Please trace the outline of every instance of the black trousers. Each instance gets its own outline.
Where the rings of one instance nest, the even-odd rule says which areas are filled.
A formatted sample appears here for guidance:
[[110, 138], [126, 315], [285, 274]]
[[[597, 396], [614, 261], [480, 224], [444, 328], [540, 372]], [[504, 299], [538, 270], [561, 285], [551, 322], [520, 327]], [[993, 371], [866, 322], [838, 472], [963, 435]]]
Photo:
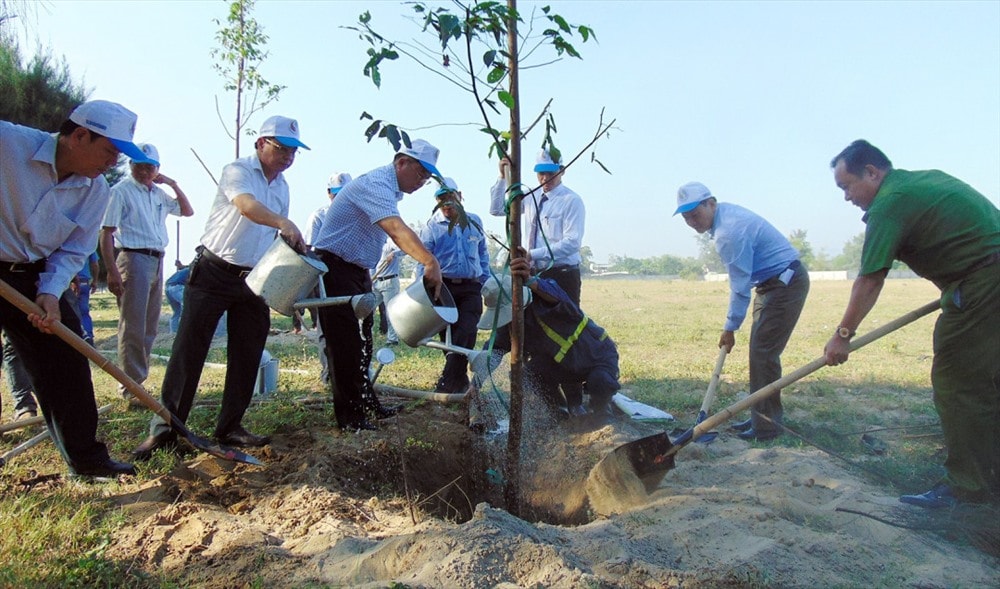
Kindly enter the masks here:
[[[579, 266], [564, 266], [562, 267], [554, 267], [539, 274], [540, 277], [554, 280], [566, 293], [579, 308], [581, 299], [582, 281]], [[581, 383], [570, 381], [565, 381], [560, 384], [567, 406], [582, 405], [583, 401], [583, 387]]]
[[[478, 323], [483, 311], [483, 302], [480, 283], [475, 279], [464, 279], [460, 282], [450, 281], [444, 278], [444, 282], [456, 304], [458, 311], [458, 319], [451, 327], [452, 344], [467, 349], [474, 349], [478, 333]], [[452, 352], [445, 352], [445, 365], [436, 385], [436, 390], [449, 393], [462, 393], [469, 384], [467, 356]], [[445, 330], [440, 333], [440, 339], [443, 343], [446, 338]]]
[[[107, 447], [96, 439], [98, 415], [90, 369], [87, 358], [54, 335], [43, 333], [30, 324], [24, 312], [0, 298], [0, 329], [4, 330], [27, 372], [53, 441], [71, 470], [103, 462], [109, 457]], [[38, 272], [10, 272], [6, 269], [0, 269], [0, 278], [31, 301], [36, 301]], [[79, 318], [64, 296], [59, 302], [62, 323], [74, 333], [81, 333]]]
[[[334, 406], [337, 422], [342, 427], [350, 427], [365, 418], [365, 412], [380, 407], [368, 376], [372, 353], [372, 336], [373, 316], [369, 315], [359, 322], [350, 304], [319, 307], [319, 322], [326, 339], [326, 351], [334, 383]], [[327, 297], [364, 294], [373, 291], [369, 270], [347, 262], [333, 253], [323, 250], [316, 250], [321, 259], [328, 267], [328, 271], [323, 277]]]
[[[220, 318], [227, 312], [227, 365], [222, 404], [215, 430], [215, 436], [223, 436], [239, 427], [253, 395], [255, 383], [270, 326], [270, 314], [265, 301], [250, 290], [243, 278], [220, 267], [200, 255], [193, 264], [189, 280], [184, 292], [183, 310], [162, 386], [161, 396], [164, 406], [185, 423], [192, 406], [206, 358]], [[170, 427], [157, 415], [151, 422], [151, 434], [165, 432]]]

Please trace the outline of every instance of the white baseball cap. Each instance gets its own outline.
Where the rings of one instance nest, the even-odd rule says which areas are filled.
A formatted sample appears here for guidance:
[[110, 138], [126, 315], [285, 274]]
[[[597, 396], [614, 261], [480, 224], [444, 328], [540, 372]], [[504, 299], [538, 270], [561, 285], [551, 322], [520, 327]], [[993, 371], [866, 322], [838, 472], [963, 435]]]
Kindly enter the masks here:
[[310, 148], [300, 141], [298, 122], [294, 119], [276, 115], [265, 120], [260, 129], [259, 134], [260, 137], [274, 137], [278, 142], [287, 147], [303, 148], [309, 150]]
[[151, 164], [157, 166], [161, 165], [160, 164], [158, 151], [155, 146], [149, 143], [136, 144], [137, 146], [143, 154], [144, 158], [131, 158], [131, 164]]
[[353, 179], [350, 174], [346, 172], [341, 172], [331, 175], [328, 181], [328, 193], [335, 195], [348, 183]]
[[69, 120], [95, 133], [105, 137], [121, 152], [132, 159], [144, 159], [146, 155], [132, 142], [137, 121], [137, 115], [121, 105], [113, 102], [101, 100], [92, 100], [81, 104], [75, 108], [69, 116]]
[[449, 177], [444, 177], [441, 186], [435, 193], [435, 197], [441, 196], [448, 193], [453, 192], [459, 192], [457, 184], [453, 179]]
[[436, 165], [440, 150], [421, 138], [412, 141], [409, 147], [404, 144], [398, 149], [397, 154], [402, 154], [413, 158], [420, 162], [424, 167], [435, 176], [442, 176], [436, 167]]
[[674, 213], [674, 215], [687, 212], [697, 207], [700, 203], [709, 198], [713, 197], [712, 193], [705, 185], [698, 182], [690, 182], [680, 187], [677, 196], [677, 208]]
[[[501, 283], [496, 276], [491, 275], [484, 284], [481, 291], [484, 301], [485, 309], [478, 324], [478, 329], [489, 330], [494, 328], [494, 319], [496, 328], [506, 325], [512, 320], [512, 280], [510, 275], [504, 275]], [[523, 301], [525, 306], [529, 305], [532, 301], [530, 288], [523, 287]]]
[[536, 164], [534, 167], [534, 172], [557, 172], [561, 170], [562, 166], [561, 154], [554, 160], [548, 150], [542, 149], [539, 152], [536, 158]]

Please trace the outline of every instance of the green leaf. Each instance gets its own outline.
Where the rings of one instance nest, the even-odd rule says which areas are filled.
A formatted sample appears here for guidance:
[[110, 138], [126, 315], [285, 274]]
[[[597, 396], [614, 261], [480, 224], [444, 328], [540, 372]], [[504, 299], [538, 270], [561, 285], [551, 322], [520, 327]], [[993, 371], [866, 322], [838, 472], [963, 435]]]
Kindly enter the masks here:
[[491, 50], [486, 52], [483, 56], [483, 61], [486, 66], [492, 66], [496, 58], [497, 54], [497, 50]]
[[498, 66], [491, 70], [487, 77], [487, 83], [493, 84], [497, 82], [503, 78], [506, 73], [506, 69], [502, 66]]
[[514, 109], [514, 99], [512, 95], [506, 91], [502, 90], [497, 93], [498, 99], [506, 106], [510, 109]]
[[400, 145], [400, 137], [398, 129], [395, 125], [387, 125], [385, 130], [386, 130], [387, 137], [390, 142], [393, 146], [395, 150], [398, 150]]
[[552, 18], [555, 23], [565, 32], [571, 32], [570, 26], [567, 22], [562, 16], [558, 15], [553, 15]]

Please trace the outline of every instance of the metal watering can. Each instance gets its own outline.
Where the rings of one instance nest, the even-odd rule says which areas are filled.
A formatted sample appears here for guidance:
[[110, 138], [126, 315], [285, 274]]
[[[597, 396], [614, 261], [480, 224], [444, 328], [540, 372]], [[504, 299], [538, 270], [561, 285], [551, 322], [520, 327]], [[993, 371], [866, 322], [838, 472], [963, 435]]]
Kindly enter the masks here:
[[445, 285], [441, 285], [440, 298], [436, 301], [431, 300], [432, 294], [421, 280], [417, 280], [386, 303], [386, 313], [400, 339], [410, 347], [417, 347], [437, 334], [458, 319], [458, 310], [452, 296]]
[[[361, 319], [370, 314], [377, 305], [374, 294], [368, 293], [352, 296], [326, 297], [321, 278], [329, 269], [322, 261], [298, 253], [279, 236], [278, 236], [245, 279], [250, 290], [262, 298], [270, 308], [286, 316], [292, 316], [296, 310], [300, 310], [310, 307], [318, 307], [342, 304], [351, 304], [357, 317]], [[318, 284], [320, 294], [319, 298], [306, 298]]]

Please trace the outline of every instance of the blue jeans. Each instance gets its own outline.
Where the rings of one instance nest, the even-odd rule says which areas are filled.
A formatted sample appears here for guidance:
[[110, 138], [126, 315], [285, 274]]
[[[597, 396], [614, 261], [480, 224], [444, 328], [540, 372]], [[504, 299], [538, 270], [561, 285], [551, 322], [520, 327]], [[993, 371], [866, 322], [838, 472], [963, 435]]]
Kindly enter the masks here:
[[3, 342], [2, 353], [2, 369], [13, 398], [15, 415], [27, 410], [37, 411], [37, 404], [32, 393], [32, 388], [29, 375], [14, 350], [9, 338], [5, 337]]

